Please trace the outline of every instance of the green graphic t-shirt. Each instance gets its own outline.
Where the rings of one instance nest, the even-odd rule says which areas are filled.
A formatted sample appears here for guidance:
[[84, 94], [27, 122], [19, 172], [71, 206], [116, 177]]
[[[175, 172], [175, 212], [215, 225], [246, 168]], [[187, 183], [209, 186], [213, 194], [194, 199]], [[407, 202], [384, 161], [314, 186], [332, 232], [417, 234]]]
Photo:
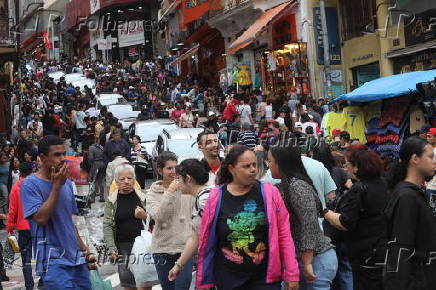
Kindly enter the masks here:
[[217, 229], [218, 243], [216, 265], [217, 269], [248, 274], [253, 273], [266, 272], [267, 261], [268, 231], [267, 221], [264, 204], [260, 188], [260, 184], [256, 182], [251, 191], [242, 196], [233, 196], [227, 189], [227, 185], [223, 187], [223, 192], [222, 203], [218, 219]]

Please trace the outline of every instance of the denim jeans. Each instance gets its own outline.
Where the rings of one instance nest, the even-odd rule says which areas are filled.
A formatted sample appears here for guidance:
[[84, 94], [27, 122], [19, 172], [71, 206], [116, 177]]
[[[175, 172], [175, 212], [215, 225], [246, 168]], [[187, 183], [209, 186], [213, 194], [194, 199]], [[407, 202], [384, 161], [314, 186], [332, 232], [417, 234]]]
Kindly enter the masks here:
[[163, 290], [189, 290], [192, 278], [192, 273], [193, 263], [192, 259], [187, 262], [180, 273], [178, 278], [174, 281], [169, 281], [168, 278], [169, 271], [174, 267], [175, 263], [180, 256], [180, 254], [169, 254], [164, 253], [160, 254], [153, 254], [153, 258], [155, 262], [155, 265], [160, 283]]
[[3, 184], [0, 184], [0, 213], [7, 213], [8, 211], [8, 207], [9, 193], [7, 185]]
[[332, 286], [332, 290], [353, 290], [353, 276], [351, 264], [345, 252], [345, 247], [343, 243], [338, 243], [336, 246], [336, 252], [338, 260], [338, 270]]
[[34, 288], [34, 282], [32, 274], [31, 257], [32, 259], [32, 244], [30, 231], [24, 230], [20, 231], [18, 231], [18, 244], [21, 250], [21, 254], [23, 269], [22, 268], [24, 278], [25, 280], [25, 284], [26, 290], [29, 290]]
[[[329, 290], [336, 275], [338, 264], [336, 254], [334, 249], [330, 249], [325, 252], [319, 254], [313, 257], [312, 265], [314, 273], [316, 277], [315, 281], [310, 283], [306, 283], [302, 277], [301, 280], [299, 290]], [[303, 275], [302, 268], [301, 270], [302, 265], [300, 262], [300, 267], [301, 275]]]

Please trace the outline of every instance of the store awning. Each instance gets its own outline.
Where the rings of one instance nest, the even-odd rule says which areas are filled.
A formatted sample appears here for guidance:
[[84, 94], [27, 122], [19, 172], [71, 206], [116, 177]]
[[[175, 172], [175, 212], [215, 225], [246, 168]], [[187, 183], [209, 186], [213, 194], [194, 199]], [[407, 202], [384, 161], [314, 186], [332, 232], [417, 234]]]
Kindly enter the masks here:
[[257, 36], [265, 29], [270, 22], [280, 14], [289, 8], [290, 8], [294, 1], [288, 1], [284, 3], [277, 6], [266, 11], [261, 15], [256, 20], [245, 32], [230, 45], [229, 49], [229, 53], [233, 54], [249, 45], [256, 40]]
[[28, 37], [23, 41], [21, 42], [20, 47], [20, 51], [22, 52], [26, 52], [31, 50], [40, 44], [44, 43], [44, 31], [39, 31], [41, 32], [37, 32]]
[[340, 96], [332, 101], [335, 102], [342, 100], [357, 102], [365, 102], [397, 97], [399, 96], [417, 92], [416, 85], [419, 83], [433, 81], [436, 77], [436, 70], [430, 70], [428, 71], [420, 71], [394, 75], [377, 79], [366, 83], [360, 87], [349, 93]]
[[435, 40], [427, 42], [423, 43], [422, 43], [405, 48], [392, 51], [391, 51], [386, 54], [387, 58], [393, 58], [412, 54], [434, 48], [436, 49], [436, 40]]
[[169, 64], [171, 66], [177, 63], [179, 63], [187, 59], [192, 56], [198, 52], [200, 46], [198, 45], [197, 45], [190, 49], [185, 53]]

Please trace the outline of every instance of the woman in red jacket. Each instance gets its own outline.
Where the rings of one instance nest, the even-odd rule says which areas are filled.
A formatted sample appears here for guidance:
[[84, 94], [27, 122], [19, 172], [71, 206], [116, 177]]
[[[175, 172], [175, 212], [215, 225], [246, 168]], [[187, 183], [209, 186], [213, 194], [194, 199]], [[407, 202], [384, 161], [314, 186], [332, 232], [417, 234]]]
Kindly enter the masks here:
[[18, 243], [21, 250], [21, 254], [23, 267], [23, 274], [25, 281], [26, 290], [33, 289], [34, 287], [31, 264], [32, 252], [32, 243], [29, 223], [23, 216], [23, 210], [20, 193], [21, 184], [26, 177], [32, 173], [32, 168], [30, 163], [24, 162], [20, 166], [19, 170], [20, 172], [20, 179], [12, 188], [10, 193], [9, 212], [7, 223], [7, 233], [12, 234], [14, 230], [18, 230]]

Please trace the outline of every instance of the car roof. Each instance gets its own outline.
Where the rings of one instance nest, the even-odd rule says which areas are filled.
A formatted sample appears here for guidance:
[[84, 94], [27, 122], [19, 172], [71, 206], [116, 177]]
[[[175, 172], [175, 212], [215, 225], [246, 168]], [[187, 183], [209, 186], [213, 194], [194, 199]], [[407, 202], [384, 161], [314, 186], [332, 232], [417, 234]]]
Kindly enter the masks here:
[[113, 93], [103, 93], [99, 95], [98, 94], [98, 99], [114, 99], [123, 98], [123, 96], [119, 94]]
[[152, 119], [154, 120], [149, 120], [139, 121], [135, 122], [135, 126], [139, 127], [143, 126], [160, 125], [171, 125], [176, 123], [173, 120], [169, 119]]
[[164, 130], [165, 134], [170, 139], [196, 139], [199, 134], [205, 130], [201, 128], [180, 128], [178, 129], [168, 131]]

